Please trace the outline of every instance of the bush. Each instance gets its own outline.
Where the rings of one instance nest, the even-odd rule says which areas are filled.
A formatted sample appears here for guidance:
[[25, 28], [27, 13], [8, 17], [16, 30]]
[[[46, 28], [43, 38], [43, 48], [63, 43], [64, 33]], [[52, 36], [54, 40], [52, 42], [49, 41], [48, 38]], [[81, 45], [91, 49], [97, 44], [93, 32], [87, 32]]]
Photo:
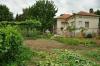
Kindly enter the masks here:
[[87, 33], [86, 38], [92, 38], [92, 34], [88, 34]]
[[52, 39], [50, 38], [54, 35], [50, 33], [44, 33], [46, 34], [42, 34], [41, 33], [40, 38], [47, 39]]
[[35, 29], [31, 29], [33, 30], [28, 30], [28, 32], [24, 30], [22, 31], [21, 32], [24, 38], [29, 39], [36, 39], [40, 37], [41, 33], [41, 32]]
[[0, 31], [0, 60], [5, 60], [0, 62], [8, 62], [12, 60], [13, 61], [15, 61], [17, 55], [19, 54], [19, 50], [22, 44], [22, 37], [21, 36], [15, 28], [8, 26], [9, 27], [1, 28]]
[[6, 27], [8, 25], [14, 26], [18, 26], [20, 31], [20, 32], [23, 36], [23, 37], [27, 38], [25, 37], [31, 37], [32, 38], [34, 34], [34, 32], [37, 32], [33, 29], [37, 29], [35, 30], [40, 31], [41, 25], [40, 21], [38, 21], [34, 19], [32, 20], [28, 20], [20, 22], [7, 22], [5, 21], [0, 23], [0, 27], [3, 28], [1, 27]]
[[[8, 26], [6, 27], [2, 27], [0, 30], [0, 66], [12, 66], [13, 63], [13, 66], [20, 66], [15, 64], [18, 63], [16, 64], [21, 64], [19, 63], [23, 64], [22, 63], [21, 60], [22, 62], [21, 58], [25, 57], [26, 55], [24, 57], [23, 53], [24, 52], [26, 51], [23, 51], [23, 47], [22, 42], [23, 44], [23, 39], [21, 35], [17, 30], [15, 27]], [[23, 57], [22, 56], [23, 54]]]

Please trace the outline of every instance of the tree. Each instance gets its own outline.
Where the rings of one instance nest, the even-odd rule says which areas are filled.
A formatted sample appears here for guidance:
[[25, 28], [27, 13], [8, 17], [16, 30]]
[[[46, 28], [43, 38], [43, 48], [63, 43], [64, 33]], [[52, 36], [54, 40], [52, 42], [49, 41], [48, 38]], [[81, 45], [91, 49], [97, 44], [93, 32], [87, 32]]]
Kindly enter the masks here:
[[98, 29], [99, 28], [98, 34], [100, 35], [100, 16], [99, 19]]
[[8, 7], [4, 5], [0, 5], [0, 21], [9, 21], [13, 20], [13, 14], [10, 12]]
[[100, 36], [100, 10], [96, 10], [98, 11], [95, 11], [95, 14], [99, 15], [99, 20], [98, 29], [99, 27], [98, 33]]
[[96, 10], [98, 11], [95, 11], [95, 14], [100, 15], [100, 10]]
[[25, 21], [23, 14], [17, 14], [15, 20], [16, 21]]
[[40, 21], [42, 25], [41, 29], [43, 32], [48, 29], [51, 30], [53, 29], [54, 19], [54, 17], [57, 12], [57, 10], [53, 2], [54, 1], [42, 0], [38, 0], [40, 1], [36, 1], [36, 3], [32, 6], [30, 8], [24, 9], [23, 13], [24, 11], [23, 15], [25, 15], [27, 19], [31, 19], [29, 18], [33, 19], [36, 19]]

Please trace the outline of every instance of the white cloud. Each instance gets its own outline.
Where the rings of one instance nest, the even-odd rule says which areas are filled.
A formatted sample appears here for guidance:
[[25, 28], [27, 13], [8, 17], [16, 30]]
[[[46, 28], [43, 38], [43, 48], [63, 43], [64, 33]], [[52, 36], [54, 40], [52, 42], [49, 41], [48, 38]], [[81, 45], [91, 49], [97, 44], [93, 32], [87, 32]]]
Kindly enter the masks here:
[[100, 10], [100, 0], [97, 0], [97, 6]]
[[[87, 11], [91, 8], [96, 9], [100, 9], [100, 5], [99, 4], [100, 0], [53, 0], [55, 4], [58, 9], [58, 11], [57, 15], [60, 15], [62, 13], [66, 13], [77, 12], [81, 10]], [[0, 0], [1, 5], [2, 4], [6, 4], [10, 9], [10, 11], [11, 11], [15, 14], [20, 13], [18, 14], [22, 13], [22, 9], [30, 6], [34, 4], [36, 0]]]
[[[57, 14], [58, 15], [62, 13], [63, 12], [64, 13], [69, 12], [67, 13], [72, 12], [77, 12], [83, 10], [84, 11], [88, 11], [90, 8], [97, 9], [97, 4], [98, 6], [97, 1], [98, 0], [90, 0], [92, 1], [88, 0], [59, 0], [60, 1], [57, 0], [52, 0], [55, 1], [55, 4], [58, 6], [59, 10]], [[58, 1], [58, 4], [57, 2]], [[100, 0], [99, 0], [99, 1], [100, 1]]]
[[22, 13], [22, 9], [30, 6], [34, 3], [34, 0], [0, 0], [0, 4], [4, 4], [8, 6], [7, 7], [11, 10], [10, 11], [14, 13], [15, 16], [17, 13], [20, 14]]

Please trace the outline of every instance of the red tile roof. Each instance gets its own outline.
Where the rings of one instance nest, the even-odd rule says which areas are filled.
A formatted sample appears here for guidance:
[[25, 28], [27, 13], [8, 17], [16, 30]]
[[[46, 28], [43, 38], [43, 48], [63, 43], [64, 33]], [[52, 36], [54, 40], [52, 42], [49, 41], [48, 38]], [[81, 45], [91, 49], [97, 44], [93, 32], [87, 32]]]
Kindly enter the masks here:
[[63, 14], [57, 17], [57, 19], [62, 19], [69, 20], [67, 19], [75, 15], [88, 16], [99, 16], [93, 13], [89, 13], [84, 11], [81, 11], [77, 13], [72, 14], [74, 15], [67, 14]]
[[63, 14], [57, 17], [59, 19], [66, 19], [72, 15], [69, 14]]
[[77, 13], [78, 15], [87, 16], [95, 16], [97, 15], [93, 13], [83, 12], [85, 11], [81, 11]]

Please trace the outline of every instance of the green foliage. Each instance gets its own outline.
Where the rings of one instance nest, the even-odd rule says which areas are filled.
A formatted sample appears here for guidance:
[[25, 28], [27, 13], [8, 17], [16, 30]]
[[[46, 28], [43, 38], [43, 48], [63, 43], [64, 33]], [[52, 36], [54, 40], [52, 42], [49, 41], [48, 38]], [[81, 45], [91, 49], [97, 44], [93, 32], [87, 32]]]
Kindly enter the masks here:
[[98, 33], [100, 37], [100, 16], [99, 18], [99, 22], [98, 26], [99, 30]]
[[67, 29], [69, 32], [72, 32], [76, 30], [75, 26], [68, 26]]
[[100, 66], [98, 65], [94, 62], [89, 60], [89, 59], [84, 58], [84, 57], [71, 51], [66, 50], [62, 50], [54, 49], [56, 50], [52, 50], [54, 51], [50, 53], [48, 52], [49, 53], [41, 51], [39, 52], [34, 52], [37, 54], [34, 55], [34, 59], [32, 60], [36, 60], [34, 62], [35, 66]]
[[32, 19], [28, 20], [27, 20], [19, 22], [14, 22], [4, 21], [0, 22], [0, 27], [4, 27], [5, 26], [6, 27], [8, 25], [15, 26], [15, 25], [20, 27], [20, 26], [24, 27], [23, 26], [27, 28], [40, 28], [41, 26], [41, 25], [40, 21], [39, 21], [35, 19], [30, 20]]
[[98, 33], [100, 36], [100, 10], [96, 10], [98, 11], [95, 11], [95, 14], [99, 15], [99, 21], [98, 26], [99, 30]]
[[21, 36], [15, 28], [13, 27], [7, 26], [9, 27], [1, 28], [0, 31], [0, 57], [1, 63], [0, 64], [4, 63], [8, 63], [10, 61], [15, 61], [17, 56], [18, 56], [19, 52], [19, 48], [21, 47], [22, 43], [22, 37]]
[[6, 64], [5, 62], [4, 66], [28, 66], [29, 60], [32, 58], [33, 54], [33, 53], [29, 48], [25, 47], [21, 47], [20, 50], [20, 54], [16, 57], [16, 61], [10, 62]]
[[70, 33], [70, 37], [73, 37], [73, 34], [76, 29], [74, 25], [70, 26], [68, 26], [67, 29]]
[[38, 21], [34, 19], [32, 20], [28, 20], [20, 22], [9, 22], [5, 21], [0, 23], [0, 27], [3, 28], [1, 27], [6, 27], [8, 25], [14, 26], [18, 26], [19, 30], [21, 33], [23, 37], [33, 37], [33, 35], [36, 36], [33, 34], [37, 34], [35, 33], [39, 34], [40, 32], [41, 23]]
[[96, 10], [98, 11], [95, 11], [95, 14], [100, 15], [100, 10]]
[[45, 33], [43, 34], [40, 29], [41, 29], [41, 25], [40, 21], [38, 21], [34, 19], [33, 20], [29, 19], [31, 20], [27, 20], [19, 22], [10, 22], [4, 21], [0, 23], [0, 27], [3, 28], [1, 27], [6, 27], [7, 25], [16, 26], [19, 28], [20, 29], [18, 29], [22, 36], [26, 39], [34, 39], [41, 38], [50, 39], [52, 35], [53, 37], [53, 34], [49, 33]]
[[71, 38], [67, 38], [57, 37], [54, 39], [62, 43], [67, 44], [74, 45], [78, 45], [80, 43], [75, 39]]
[[96, 44], [96, 42], [90, 39], [85, 39], [73, 38], [67, 38], [61, 37], [57, 37], [53, 39], [55, 40], [65, 44], [74, 45], [78, 45], [91, 46], [95, 46]]
[[25, 21], [24, 16], [21, 14], [17, 14], [15, 20], [16, 21]]
[[41, 32], [40, 31], [41, 23], [39, 21], [35, 20], [26, 20], [25, 23], [27, 25], [22, 24], [24, 25], [19, 25], [21, 29], [20, 32], [21, 32], [23, 36], [29, 38], [27, 37], [35, 39], [39, 37], [38, 34], [39, 36]]
[[24, 31], [24, 34], [23, 34], [26, 39], [36, 39], [41, 37], [41, 32], [35, 29], [33, 29], [28, 32], [28, 33]]
[[52, 39], [50, 38], [54, 35], [50, 33], [46, 33], [41, 35], [40, 34], [40, 38], [47, 39]]
[[24, 61], [30, 58], [31, 54], [31, 51], [27, 50], [29, 49], [24, 48], [22, 44], [23, 42], [22, 36], [21, 35], [16, 28], [17, 27], [6, 26], [8, 27], [4, 27], [0, 28], [0, 66], [21, 66], [19, 65], [23, 66], [21, 65], [26, 63]]
[[87, 57], [95, 59], [96, 61], [100, 61], [100, 49], [96, 50], [92, 50], [85, 53], [85, 54]]
[[82, 31], [80, 32], [83, 32], [87, 29], [83, 27], [82, 27], [78, 28]]
[[13, 15], [9, 10], [9, 8], [5, 5], [0, 5], [0, 21], [9, 21], [13, 20]]
[[29, 18], [34, 19], [34, 18], [40, 21], [42, 25], [42, 26], [41, 30], [45, 31], [46, 29], [50, 29], [49, 30], [53, 27], [54, 21], [54, 17], [57, 12], [56, 8], [53, 2], [54, 1], [42, 0], [37, 0], [39, 1], [35, 1], [37, 2], [32, 6], [23, 10], [23, 16], [25, 16], [25, 19], [31, 19]]

